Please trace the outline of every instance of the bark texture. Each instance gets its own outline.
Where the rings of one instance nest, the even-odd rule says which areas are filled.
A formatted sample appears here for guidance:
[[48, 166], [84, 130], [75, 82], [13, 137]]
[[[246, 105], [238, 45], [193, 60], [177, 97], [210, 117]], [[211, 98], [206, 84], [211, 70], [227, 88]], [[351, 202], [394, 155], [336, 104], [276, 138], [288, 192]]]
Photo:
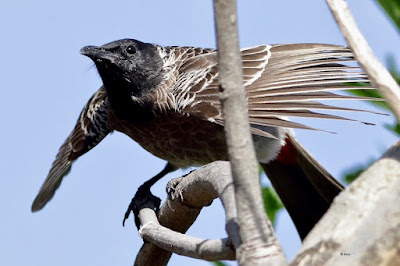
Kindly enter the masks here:
[[236, 0], [214, 0], [214, 10], [218, 52], [218, 62], [220, 90], [220, 98], [222, 106], [225, 124], [225, 131], [235, 191], [235, 198], [241, 242], [236, 248], [239, 265], [284, 265], [286, 261], [280, 246], [277, 241], [271, 224], [264, 210], [258, 173], [258, 165], [251, 136], [248, 118], [248, 114], [242, 75], [242, 66], [240, 54], [237, 23]]

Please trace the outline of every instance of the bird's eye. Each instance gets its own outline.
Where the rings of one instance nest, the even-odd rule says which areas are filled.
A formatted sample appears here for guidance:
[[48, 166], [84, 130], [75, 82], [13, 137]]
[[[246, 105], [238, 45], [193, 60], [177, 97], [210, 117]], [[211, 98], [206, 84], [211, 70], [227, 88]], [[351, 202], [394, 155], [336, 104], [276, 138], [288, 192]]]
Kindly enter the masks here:
[[134, 54], [138, 51], [137, 50], [134, 46], [131, 45], [126, 48], [126, 52], [129, 54]]

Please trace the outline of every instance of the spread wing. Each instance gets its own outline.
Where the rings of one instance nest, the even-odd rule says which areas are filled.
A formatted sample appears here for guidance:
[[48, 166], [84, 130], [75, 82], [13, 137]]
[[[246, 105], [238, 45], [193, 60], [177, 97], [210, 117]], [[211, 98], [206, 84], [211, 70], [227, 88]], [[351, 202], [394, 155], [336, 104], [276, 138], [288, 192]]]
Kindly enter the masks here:
[[[335, 91], [360, 88], [365, 89], [374, 89], [369, 86], [357, 87], [348, 85], [355, 82], [362, 83], [368, 82], [366, 75], [359, 67], [351, 66], [350, 62], [354, 62], [353, 54], [347, 47], [321, 44], [291, 44], [287, 45], [263, 45], [242, 50], [243, 80], [248, 100], [249, 120], [254, 134], [267, 137], [271, 135], [261, 130], [264, 126], [273, 126], [293, 128], [314, 129], [305, 125], [287, 120], [286, 117], [301, 117], [352, 120], [339, 116], [317, 112], [316, 110], [341, 111], [365, 111], [356, 109], [339, 107], [318, 102], [320, 100], [348, 100], [352, 99], [365, 100], [377, 100], [379, 99], [336, 94]], [[178, 59], [177, 79], [173, 93], [176, 98], [176, 109], [186, 114], [217, 123], [224, 124], [220, 104], [218, 96], [218, 78], [217, 55], [216, 50], [204, 50], [196, 52], [196, 48], [181, 48], [180, 62]], [[174, 54], [179, 54], [176, 50]]]
[[81, 113], [75, 127], [60, 148], [46, 179], [43, 184], [32, 205], [32, 211], [34, 212], [42, 209], [53, 196], [55, 192], [60, 185], [63, 177], [67, 175], [71, 168], [72, 164], [75, 160], [98, 144], [111, 130], [107, 124], [108, 108], [108, 99], [105, 89], [102, 87], [91, 97]]

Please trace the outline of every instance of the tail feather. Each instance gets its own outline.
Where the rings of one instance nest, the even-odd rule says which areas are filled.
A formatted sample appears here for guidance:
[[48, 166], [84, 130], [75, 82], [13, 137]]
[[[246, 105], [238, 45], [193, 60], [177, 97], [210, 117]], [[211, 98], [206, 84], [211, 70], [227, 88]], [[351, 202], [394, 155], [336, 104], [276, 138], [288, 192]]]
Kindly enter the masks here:
[[288, 136], [286, 140], [286, 144], [276, 159], [266, 164], [261, 164], [276, 191], [281, 199], [292, 219], [301, 238], [304, 239], [314, 226], [329, 208], [334, 198], [343, 190], [343, 186], [326, 171], [301, 145], [293, 136]]

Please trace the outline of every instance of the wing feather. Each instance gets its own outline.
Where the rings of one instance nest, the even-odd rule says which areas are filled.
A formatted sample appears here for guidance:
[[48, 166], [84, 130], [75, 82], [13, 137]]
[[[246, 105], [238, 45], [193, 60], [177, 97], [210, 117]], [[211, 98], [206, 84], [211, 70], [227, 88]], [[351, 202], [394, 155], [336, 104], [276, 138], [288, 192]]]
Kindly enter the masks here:
[[105, 89], [102, 87], [93, 95], [83, 109], [73, 130], [62, 145], [58, 152], [46, 179], [41, 187], [39, 192], [32, 205], [32, 212], [38, 211], [44, 207], [49, 200], [53, 197], [55, 192], [60, 185], [62, 180], [70, 171], [72, 164], [75, 160], [98, 144], [111, 130], [107, 122], [108, 112], [108, 99]]
[[[320, 100], [381, 100], [374, 98], [353, 96], [335, 93], [332, 91], [344, 91], [348, 89], [373, 89], [368, 82], [368, 78], [361, 68], [354, 64], [355, 60], [351, 51], [347, 47], [335, 45], [313, 44], [290, 44], [286, 45], [262, 45], [242, 50], [243, 80], [248, 100], [249, 116], [253, 134], [262, 135], [258, 126], [274, 126], [296, 128], [313, 129], [304, 125], [289, 121], [284, 117], [304, 117], [308, 118], [354, 120], [335, 115], [320, 113], [311, 110], [360, 112], [370, 112], [351, 108], [339, 107], [318, 102]], [[223, 120], [220, 102], [218, 96], [218, 82], [217, 51], [211, 49], [191, 51], [187, 47], [182, 52], [188, 54], [178, 68], [177, 84], [175, 88], [178, 105], [175, 109], [186, 114], [222, 124]], [[366, 85], [361, 87], [350, 86], [351, 83], [362, 83]]]

